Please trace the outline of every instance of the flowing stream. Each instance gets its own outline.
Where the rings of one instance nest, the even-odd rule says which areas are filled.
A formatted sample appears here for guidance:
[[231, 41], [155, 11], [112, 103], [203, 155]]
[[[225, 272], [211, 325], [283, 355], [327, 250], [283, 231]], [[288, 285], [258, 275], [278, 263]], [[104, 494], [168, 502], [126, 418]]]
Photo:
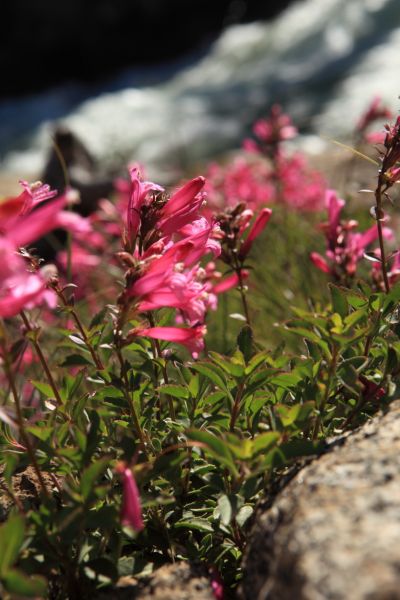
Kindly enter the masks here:
[[283, 104], [303, 133], [316, 141], [320, 134], [341, 138], [352, 128], [360, 113], [375, 95], [380, 95], [396, 112], [399, 108], [400, 80], [400, 0], [303, 0], [294, 4], [273, 21], [234, 26], [227, 29], [207, 51], [177, 64], [155, 71], [128, 70], [116, 76], [114, 81], [90, 89], [82, 85], [70, 84], [20, 101], [0, 101], [0, 168], [19, 173], [39, 173], [49, 145], [51, 129], [56, 121], [64, 123], [80, 136], [104, 168], [114, 168], [130, 160], [142, 160], [153, 171], [168, 173], [240, 145], [241, 139], [250, 131], [251, 123], [277, 101]]

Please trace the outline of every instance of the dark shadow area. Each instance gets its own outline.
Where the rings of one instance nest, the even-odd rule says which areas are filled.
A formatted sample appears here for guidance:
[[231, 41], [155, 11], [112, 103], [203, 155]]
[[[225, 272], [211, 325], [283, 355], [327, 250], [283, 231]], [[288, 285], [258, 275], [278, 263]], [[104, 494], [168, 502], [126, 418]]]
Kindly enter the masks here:
[[170, 61], [209, 43], [225, 27], [232, 24], [271, 18], [287, 7], [293, 0], [190, 0], [74, 0], [55, 2], [51, 0], [36, 0], [30, 3], [23, 0], [5, 0], [2, 5], [2, 35], [0, 39], [0, 70], [2, 74], [0, 97], [6, 97], [37, 92], [66, 81], [77, 81], [91, 83], [102, 80], [117, 70], [132, 65], [148, 65]]

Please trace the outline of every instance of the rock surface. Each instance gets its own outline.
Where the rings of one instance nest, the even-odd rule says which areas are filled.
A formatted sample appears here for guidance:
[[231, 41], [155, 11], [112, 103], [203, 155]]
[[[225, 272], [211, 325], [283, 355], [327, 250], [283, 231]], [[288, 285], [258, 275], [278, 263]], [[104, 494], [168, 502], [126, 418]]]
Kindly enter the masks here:
[[244, 577], [240, 592], [241, 600], [400, 600], [400, 401], [395, 401], [387, 414], [377, 416], [357, 431], [331, 443], [326, 454], [302, 469], [278, 494], [272, 504], [260, 506], [250, 537], [244, 564]]
[[203, 568], [194, 566], [184, 562], [177, 562], [177, 563], [164, 566], [156, 570], [150, 578], [144, 581], [139, 582], [133, 578], [125, 577], [121, 578], [116, 587], [112, 590], [98, 596], [96, 600], [215, 600], [210, 581]]

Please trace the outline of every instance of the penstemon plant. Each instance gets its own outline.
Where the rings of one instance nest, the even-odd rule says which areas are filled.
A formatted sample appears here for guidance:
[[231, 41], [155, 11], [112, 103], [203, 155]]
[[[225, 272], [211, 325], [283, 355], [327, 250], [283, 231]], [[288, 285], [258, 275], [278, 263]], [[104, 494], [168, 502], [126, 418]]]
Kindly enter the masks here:
[[[325, 438], [358, 425], [397, 395], [400, 369], [398, 254], [385, 255], [384, 241], [393, 242], [394, 233], [383, 225], [382, 204], [397, 178], [398, 124], [387, 127], [376, 191], [376, 225], [360, 233], [355, 220], [340, 219], [344, 203], [331, 189], [326, 192], [328, 222], [321, 227], [327, 242], [326, 258], [313, 251], [312, 262], [330, 278], [328, 302], [315, 301], [308, 308], [293, 306], [292, 315], [280, 327], [282, 338], [298, 339], [298, 352], [263, 347], [248, 302], [254, 279], [253, 262], [262, 262], [260, 239], [268, 222], [264, 251], [285, 262], [270, 244], [275, 216], [262, 198], [251, 204], [247, 191], [261, 189], [252, 183], [253, 171], [241, 165], [243, 198], [232, 184], [232, 172], [226, 169], [227, 187], [219, 183], [218, 202], [215, 182], [197, 176], [168, 194], [160, 185], [145, 180], [138, 165], [130, 168], [128, 181], [117, 181], [115, 201], [102, 200], [94, 214], [84, 219], [65, 209], [71, 197], [70, 191], [60, 198], [45, 185], [23, 183], [23, 194], [0, 202], [2, 265], [0, 348], [2, 367], [0, 489], [0, 583], [3, 597], [94, 598], [103, 590], [111, 590], [121, 576], [144, 577], [165, 563], [181, 560], [202, 563], [217, 598], [231, 598], [240, 579], [240, 564], [255, 504], [294, 462], [323, 451]], [[296, 133], [288, 117], [275, 107], [269, 121], [260, 121], [254, 129], [280, 178], [280, 201], [289, 205], [289, 168], [280, 143]], [[206, 344], [206, 333], [215, 327], [219, 295], [228, 293], [241, 303], [243, 325], [229, 351], [222, 354]], [[57, 256], [58, 270], [41, 262], [35, 251], [35, 240], [58, 227], [67, 228], [73, 236], [69, 269], [63, 250]], [[362, 281], [357, 275], [365, 257], [373, 260], [371, 273]], [[275, 187], [277, 180], [269, 176], [264, 185]], [[381, 247], [365, 253], [376, 239]]]

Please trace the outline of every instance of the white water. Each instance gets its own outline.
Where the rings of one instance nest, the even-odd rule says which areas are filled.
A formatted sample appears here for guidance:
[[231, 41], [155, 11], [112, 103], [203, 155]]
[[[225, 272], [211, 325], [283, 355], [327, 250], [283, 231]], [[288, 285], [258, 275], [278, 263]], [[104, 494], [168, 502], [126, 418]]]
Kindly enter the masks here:
[[[161, 84], [129, 86], [128, 81], [139, 81], [134, 71], [124, 73], [114, 87], [119, 89], [87, 99], [87, 89], [77, 86], [69, 86], [26, 101], [20, 101], [19, 105], [0, 104], [1, 126], [8, 135], [2, 138], [8, 140], [17, 123], [24, 151], [18, 148], [18, 136], [15, 150], [5, 154], [1, 167], [18, 172], [39, 172], [49, 143], [49, 132], [54, 119], [66, 114], [62, 120], [78, 134], [104, 166], [114, 166], [130, 160], [141, 160], [153, 171], [171, 170], [238, 145], [256, 117], [263, 113], [275, 101], [281, 102], [305, 132], [341, 137], [351, 129], [359, 115], [374, 95], [379, 94], [396, 112], [399, 106], [400, 80], [400, 0], [304, 0], [295, 4], [274, 21], [230, 27], [218, 40], [204, 57], [177, 72]], [[35, 127], [29, 136], [21, 136], [30, 126], [29, 119], [40, 121], [45, 115], [51, 115]]]

